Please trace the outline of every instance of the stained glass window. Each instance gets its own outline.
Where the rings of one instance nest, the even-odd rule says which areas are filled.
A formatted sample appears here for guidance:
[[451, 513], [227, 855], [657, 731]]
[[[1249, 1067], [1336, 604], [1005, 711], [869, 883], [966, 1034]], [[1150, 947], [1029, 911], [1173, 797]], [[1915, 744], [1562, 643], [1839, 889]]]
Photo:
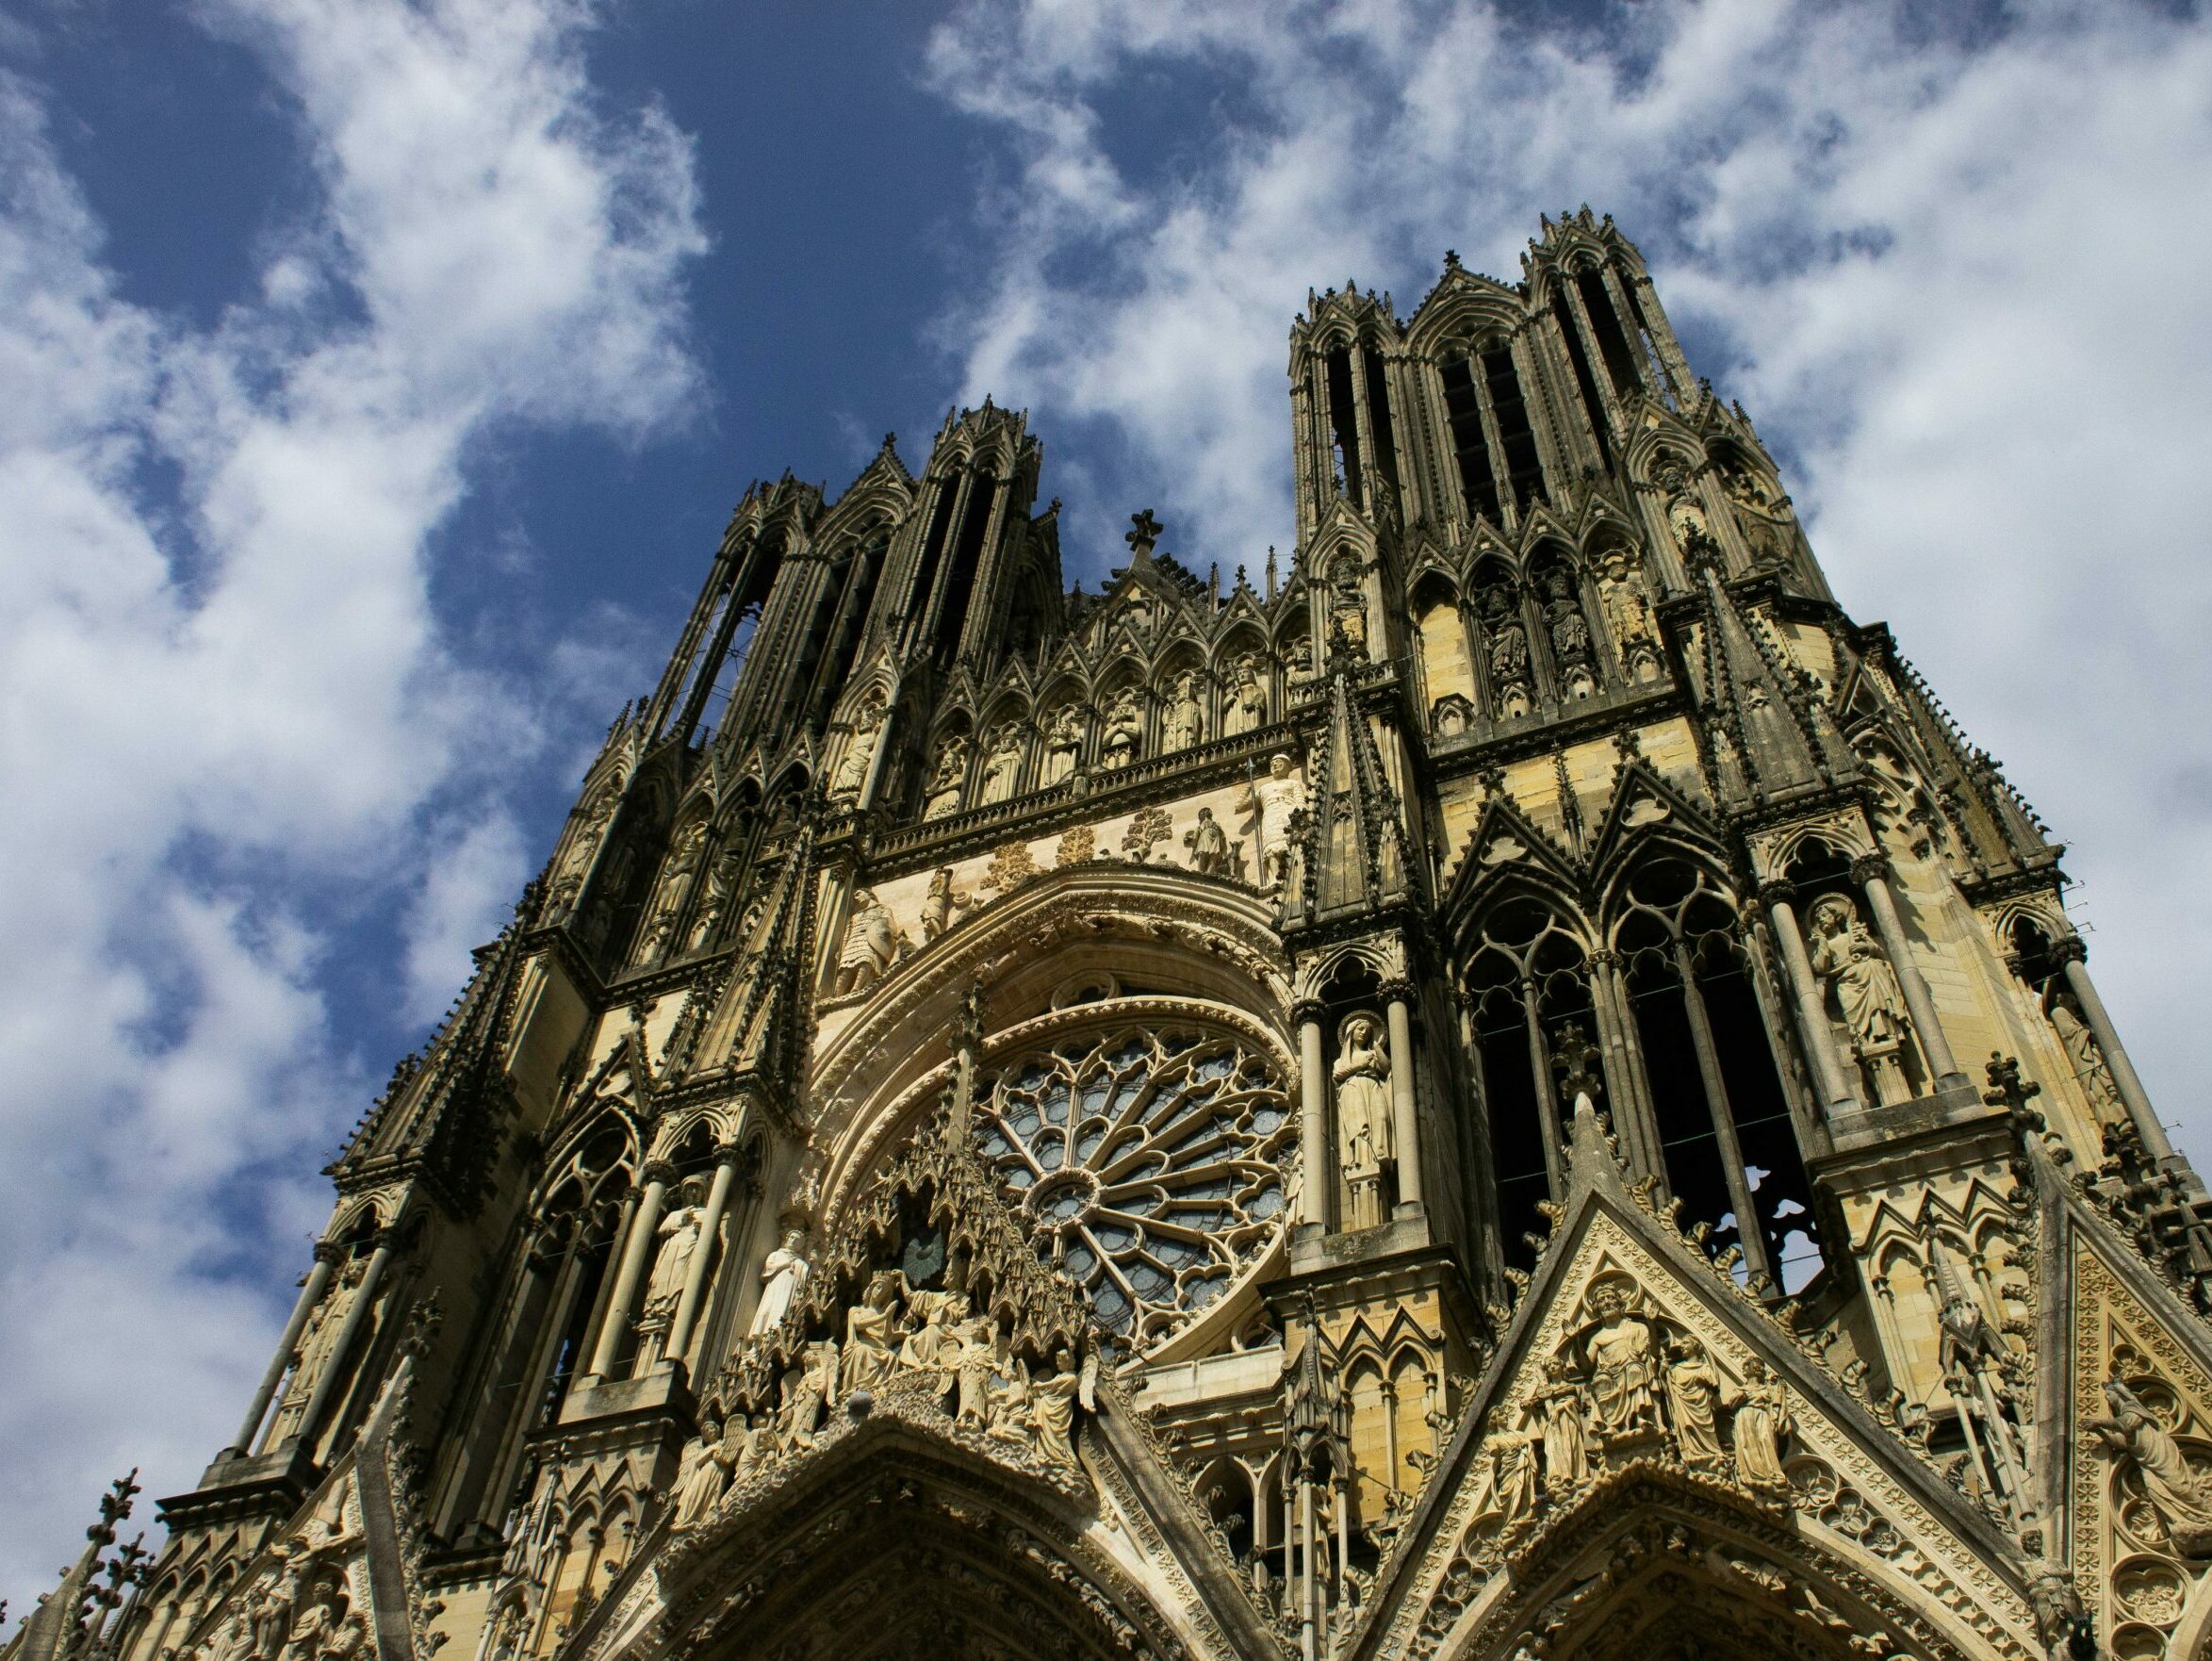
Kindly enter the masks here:
[[1277, 1068], [1257, 1047], [1229, 1035], [1190, 1030], [1090, 1030], [1007, 1062], [980, 1094], [975, 1128], [980, 1149], [997, 1169], [1005, 1194], [1030, 1225], [1040, 1255], [1082, 1286], [1102, 1324], [1146, 1349], [1221, 1297], [1284, 1226], [1286, 1203], [1280, 1164], [1289, 1139], [1289, 1109]]

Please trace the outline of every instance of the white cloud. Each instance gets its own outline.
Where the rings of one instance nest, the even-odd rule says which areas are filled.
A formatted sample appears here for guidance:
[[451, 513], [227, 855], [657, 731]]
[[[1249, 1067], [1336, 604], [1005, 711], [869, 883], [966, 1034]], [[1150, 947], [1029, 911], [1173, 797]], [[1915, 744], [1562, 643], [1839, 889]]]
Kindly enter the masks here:
[[524, 839], [500, 809], [454, 820], [451, 800], [481, 801], [572, 732], [572, 695], [475, 666], [443, 633], [428, 599], [433, 561], [510, 559], [500, 542], [447, 548], [437, 535], [467, 491], [471, 447], [520, 422], [585, 426], [629, 444], [691, 414], [701, 399], [680, 285], [701, 248], [689, 144], [657, 109], [607, 113], [587, 79], [580, 40], [590, 15], [566, 0], [210, 0], [201, 18], [256, 55], [289, 105], [320, 196], [216, 327], [199, 331], [120, 298], [94, 215], [53, 152], [39, 88], [0, 78], [0, 929], [10, 942], [0, 983], [0, 1452], [11, 1502], [0, 1511], [0, 1588], [27, 1609], [110, 1473], [140, 1462], [156, 1494], [187, 1486], [229, 1434], [275, 1338], [267, 1260], [297, 1262], [328, 1200], [312, 1170], [375, 1088], [337, 1045], [320, 988], [342, 896], [418, 890], [407, 911], [406, 996], [414, 1014], [444, 1002], [526, 869]]
[[[2152, 1088], [2199, 1155], [2212, 1154], [2212, 1120], [2194, 1105], [2188, 961], [2212, 900], [2212, 661], [2202, 649], [2212, 607], [2207, 453], [2212, 435], [2212, 230], [2192, 208], [2212, 171], [2212, 28], [2143, 5], [2024, 4], [1974, 18], [1904, 5], [1739, 0], [1606, 7], [1588, 23], [1540, 26], [1493, 8], [1390, 2], [1298, 7], [980, 0], [936, 32], [928, 73], [941, 95], [995, 129], [1023, 188], [986, 199], [1007, 228], [997, 286], [950, 325], [966, 349], [968, 396], [1028, 405], [1045, 439], [1075, 419], [1106, 423], [1137, 458], [1115, 486], [1163, 506], [1177, 551], [1231, 564], [1289, 535], [1284, 337], [1307, 289], [1356, 276], [1412, 309], [1448, 244], [1509, 279], [1538, 215], [1588, 202], [1613, 213], [1653, 260], [1660, 292], [1723, 392], [1742, 398], [1778, 449], [1838, 590], [1860, 617], [1889, 617], [1906, 650], [2063, 835], [2098, 933], [2095, 971]], [[1161, 159], [1112, 149], [1104, 134], [1149, 135], [1179, 112], [1151, 108], [1164, 68], [1207, 78], [1217, 100], [1204, 148]], [[1071, 549], [1107, 548], [1122, 502], [1074, 502]]]

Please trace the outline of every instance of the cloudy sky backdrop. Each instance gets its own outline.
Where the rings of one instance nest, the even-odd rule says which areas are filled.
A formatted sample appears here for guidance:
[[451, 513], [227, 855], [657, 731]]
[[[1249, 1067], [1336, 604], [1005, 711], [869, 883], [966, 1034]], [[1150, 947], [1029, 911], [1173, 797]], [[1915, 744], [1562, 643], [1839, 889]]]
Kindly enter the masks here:
[[156, 1495], [185, 1488], [228, 1435], [273, 1341], [328, 1196], [316, 1169], [444, 1006], [542, 858], [605, 722], [652, 678], [746, 481], [787, 468], [837, 488], [895, 427], [916, 463], [948, 403], [995, 398], [1030, 410], [1068, 518], [1069, 574], [1097, 584], [1131, 510], [1155, 506], [1187, 562], [1254, 565], [1290, 539], [1285, 335], [1310, 285], [1425, 292], [1446, 249], [1510, 279], [1538, 214], [1591, 202], [1641, 241], [1695, 366], [1760, 421], [1846, 605], [1893, 623], [1906, 650], [2064, 837], [2101, 986], [2185, 1149], [2208, 1155], [2198, 946], [2212, 912], [2212, 27], [2191, 3], [1862, 4], [1863, 0], [1315, 5], [986, 0], [961, 8], [512, 0], [25, 0], [0, 15], [0, 1589], [20, 1616], [74, 1550], [107, 1478], [135, 1463]]

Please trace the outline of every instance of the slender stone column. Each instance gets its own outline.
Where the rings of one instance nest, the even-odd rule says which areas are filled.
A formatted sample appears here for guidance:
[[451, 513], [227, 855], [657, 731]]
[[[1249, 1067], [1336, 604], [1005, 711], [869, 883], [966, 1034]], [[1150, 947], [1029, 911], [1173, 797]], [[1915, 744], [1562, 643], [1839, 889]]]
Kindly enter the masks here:
[[672, 1171], [665, 1165], [656, 1164], [646, 1168], [646, 1186], [636, 1210], [631, 1219], [614, 1290], [603, 1318], [588, 1372], [595, 1377], [604, 1378], [614, 1366], [621, 1340], [629, 1327], [639, 1285], [660, 1219]]
[[1304, 1174], [1302, 1221], [1329, 1228], [1334, 1218], [1328, 1081], [1325, 1071], [1320, 1005], [1303, 1001], [1293, 1011], [1299, 1028], [1301, 1052], [1301, 1149]]
[[1620, 1135], [1631, 1169], [1640, 1175], [1656, 1175], [1664, 1185], [1663, 1151], [1647, 1104], [1641, 1094], [1631, 1063], [1631, 1031], [1618, 968], [1619, 955], [1607, 948], [1591, 954], [1589, 981], [1596, 1036], [1603, 1055], [1603, 1067], [1612, 1100], [1614, 1125]]
[[1963, 1084], [1967, 1082], [1953, 1055], [1933, 1005], [1932, 995], [1911, 953], [1887, 877], [1889, 861], [1879, 854], [1860, 857], [1852, 863], [1852, 875], [1864, 891], [1879, 935], [1911, 1017], [1923, 1055], [1939, 1085]]
[[707, 1278], [716, 1258], [720, 1232], [739, 1157], [739, 1148], [727, 1144], [717, 1149], [717, 1164], [703, 1212], [699, 1238], [666, 1338], [663, 1355], [671, 1361], [684, 1360]]
[[1817, 979], [1813, 975], [1799, 925], [1790, 901], [1794, 892], [1788, 884], [1773, 883], [1761, 891], [1787, 979], [1796, 1002], [1801, 1034], [1824, 1106], [1830, 1116], [1857, 1110], [1858, 1096], [1849, 1086], [1836, 1049]]
[[2172, 1159], [2173, 1149], [2134, 1066], [2122, 1044], [2086, 967], [2086, 946], [2077, 936], [2059, 943], [2057, 949], [2064, 958], [2063, 972], [2067, 984], [2081, 1006], [2086, 1022], [2102, 1053], [2116, 1088], [2145, 1149], [2153, 1159], [2162, 1161]]
[[1548, 1183], [1548, 1197], [1556, 1201], [1564, 1197], [1565, 1187], [1565, 1157], [1561, 1143], [1561, 1128], [1547, 1044], [1541, 1023], [1537, 990], [1533, 980], [1522, 981], [1525, 1022]]
[[1675, 962], [1709, 1110], [1737, 1223], [1739, 1239], [1751, 1275], [1775, 1277], [1746, 1173], [1743, 1153], [1701, 990], [1697, 984], [1694, 959], [1686, 944], [1679, 938], [1674, 943]]
[[1386, 1001], [1386, 1018], [1390, 1048], [1394, 1142], [1396, 1146], [1398, 1204], [1418, 1206], [1422, 1200], [1420, 1156], [1409, 1004], [1413, 990], [1409, 982], [1394, 981], [1382, 988]]
[[223, 1455], [240, 1455], [253, 1451], [267, 1411], [287, 1369], [305, 1324], [327, 1290], [341, 1254], [338, 1247], [328, 1242], [319, 1242], [314, 1250], [314, 1263], [288, 1319], [273, 1357], [259, 1384], [236, 1439]]
[[380, 1234], [361, 1283], [347, 1311], [326, 1370], [318, 1382], [303, 1414], [295, 1445], [310, 1454], [324, 1426], [325, 1418], [341, 1381], [349, 1377], [353, 1348], [372, 1308], [393, 1253], [393, 1231], [387, 1228]]

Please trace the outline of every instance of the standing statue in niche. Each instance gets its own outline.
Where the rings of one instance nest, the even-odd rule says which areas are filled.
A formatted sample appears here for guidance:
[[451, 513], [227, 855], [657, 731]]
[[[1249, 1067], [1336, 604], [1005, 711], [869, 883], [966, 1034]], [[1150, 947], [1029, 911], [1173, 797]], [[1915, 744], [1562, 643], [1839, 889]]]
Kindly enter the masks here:
[[1340, 652], [1362, 660], [1368, 656], [1368, 626], [1367, 608], [1359, 579], [1355, 573], [1340, 574], [1332, 588], [1329, 622], [1329, 647], [1332, 654]]
[[659, 1243], [648, 1281], [645, 1303], [645, 1320], [664, 1324], [670, 1319], [686, 1285], [694, 1258], [700, 1246], [703, 1212], [697, 1204], [684, 1204], [663, 1218], [656, 1232]]
[[858, 715], [846, 748], [833, 776], [828, 794], [833, 800], [857, 800], [867, 781], [879, 732], [885, 721], [885, 707], [878, 694], [870, 698]]
[[1186, 670], [1176, 677], [1168, 708], [1163, 733], [1163, 749], [1170, 752], [1193, 748], [1204, 740], [1204, 714], [1196, 673]]
[[727, 907], [730, 893], [736, 883], [740, 862], [739, 854], [733, 849], [724, 853], [710, 865], [703, 894], [687, 940], [687, 949], [696, 951], [707, 944]]
[[898, 933], [889, 913], [872, 890], [862, 889], [854, 896], [852, 914], [846, 929], [834, 995], [841, 997], [864, 989], [888, 968], [897, 956]]
[[1261, 868], [1261, 893], [1274, 893], [1286, 887], [1296, 858], [1293, 819], [1302, 817], [1309, 806], [1304, 781], [1298, 777], [1287, 755], [1279, 753], [1270, 758], [1269, 776], [1252, 782], [1237, 801], [1238, 811], [1254, 815]]
[[1184, 833], [1183, 842], [1190, 851], [1190, 865], [1193, 870], [1207, 875], [1229, 875], [1229, 845], [1224, 831], [1216, 820], [1210, 807], [1200, 807], [1196, 826]]
[[968, 745], [965, 737], [956, 733], [945, 740], [933, 769], [926, 798], [924, 822], [949, 816], [960, 811], [962, 791], [968, 765]]
[[1064, 781], [1075, 773], [1086, 733], [1085, 720], [1079, 705], [1070, 702], [1061, 705], [1053, 715], [1047, 732], [1043, 784], [1048, 786]]
[[1237, 658], [1233, 672], [1233, 683], [1224, 715], [1224, 732], [1233, 734], [1254, 730], [1267, 724], [1270, 718], [1269, 692], [1260, 675], [1256, 656], [1248, 652]]
[[1545, 605], [1547, 626], [1562, 682], [1569, 697], [1580, 699], [1593, 695], [1596, 690], [1589, 630], [1573, 592], [1570, 573], [1555, 567], [1546, 574], [1547, 600]]
[[1034, 1385], [1029, 1420], [1036, 1433], [1039, 1450], [1049, 1463], [1073, 1472], [1081, 1469], [1073, 1443], [1073, 1414], [1077, 1404], [1089, 1411], [1094, 1407], [1092, 1390], [1095, 1375], [1095, 1361], [1090, 1362], [1078, 1371], [1073, 1353], [1064, 1345], [1054, 1353], [1054, 1373]]
[[1587, 1341], [1592, 1425], [1605, 1440], [1622, 1439], [1660, 1430], [1661, 1363], [1658, 1338], [1653, 1325], [1630, 1306], [1634, 1285], [1624, 1275], [1613, 1274], [1595, 1278], [1588, 1294], [1589, 1308], [1597, 1324]]
[[762, 1266], [762, 1290], [748, 1329], [754, 1335], [767, 1333], [778, 1325], [806, 1283], [811, 1268], [803, 1252], [804, 1231], [794, 1227], [786, 1232], [780, 1245], [768, 1254]]
[[1628, 672], [1639, 684], [1656, 680], [1660, 673], [1659, 654], [1653, 634], [1651, 615], [1641, 578], [1636, 572], [1628, 551], [1616, 548], [1604, 554], [1600, 567], [1599, 600], [1604, 618]]
[[307, 1404], [335, 1359], [337, 1340], [365, 1275], [365, 1264], [360, 1258], [349, 1259], [318, 1303], [298, 1343], [292, 1371], [266, 1442], [271, 1450], [299, 1434]]
[[1331, 1073], [1335, 1091], [1340, 1161], [1352, 1194], [1352, 1227], [1375, 1226], [1385, 1221], [1382, 1195], [1382, 1169], [1393, 1160], [1389, 1053], [1379, 1023], [1370, 1014], [1356, 1012], [1347, 1018], [1338, 1033], [1338, 1056]]
[[1755, 567], [1776, 570], [1788, 565], [1793, 542], [1786, 505], [1777, 501], [1752, 470], [1739, 464], [1722, 468], [1720, 479], [1736, 513], [1737, 520]]
[[1780, 1444], [1794, 1426], [1786, 1390], [1763, 1362], [1754, 1357], [1745, 1363], [1745, 1384], [1733, 1419], [1733, 1439], [1738, 1475], [1749, 1487], [1778, 1490], [1788, 1487]]
[[550, 887], [549, 916], [564, 915], [572, 909], [620, 799], [620, 787], [610, 780], [592, 795], [556, 870]]
[[2085, 1419], [2085, 1427], [2096, 1435], [2108, 1455], [2123, 1468], [2133, 1470], [2174, 1549], [2186, 1558], [2212, 1557], [2212, 1496], [2204, 1480], [2193, 1470], [2172, 1434], [2125, 1383], [2115, 1376], [2103, 1386], [2112, 1417]]
[[2049, 1018], [2070, 1060], [2075, 1077], [2101, 1126], [2123, 1123], [2125, 1112], [2108, 1066], [2095, 1038], [2070, 995], [2059, 995], [2050, 1005]]
[[1504, 586], [1495, 586], [1484, 592], [1482, 606], [1492, 692], [1499, 717], [1509, 718], [1526, 715], [1532, 706], [1529, 692], [1530, 653], [1526, 632], [1515, 610], [1511, 595]]
[[1810, 963], [1816, 974], [1832, 992], [1855, 1053], [1874, 1080], [1877, 1101], [1888, 1103], [1908, 1099], [1910, 1093], [1898, 1058], [1907, 1025], [1904, 1003], [1896, 974], [1847, 896], [1833, 893], [1821, 898], [1811, 911]]
[[1002, 724], [994, 732], [991, 748], [985, 763], [981, 783], [980, 804], [988, 805], [1010, 800], [1018, 792], [1026, 746], [1019, 725], [1010, 721]]
[[1142, 719], [1138, 694], [1134, 687], [1126, 687], [1117, 694], [1108, 707], [1102, 751], [1103, 765], [1111, 770], [1127, 767], [1140, 753]]
[[707, 834], [704, 820], [693, 817], [677, 832], [654, 897], [646, 928], [642, 931], [636, 961], [643, 962], [654, 957], [669, 938], [692, 876], [701, 861]]

